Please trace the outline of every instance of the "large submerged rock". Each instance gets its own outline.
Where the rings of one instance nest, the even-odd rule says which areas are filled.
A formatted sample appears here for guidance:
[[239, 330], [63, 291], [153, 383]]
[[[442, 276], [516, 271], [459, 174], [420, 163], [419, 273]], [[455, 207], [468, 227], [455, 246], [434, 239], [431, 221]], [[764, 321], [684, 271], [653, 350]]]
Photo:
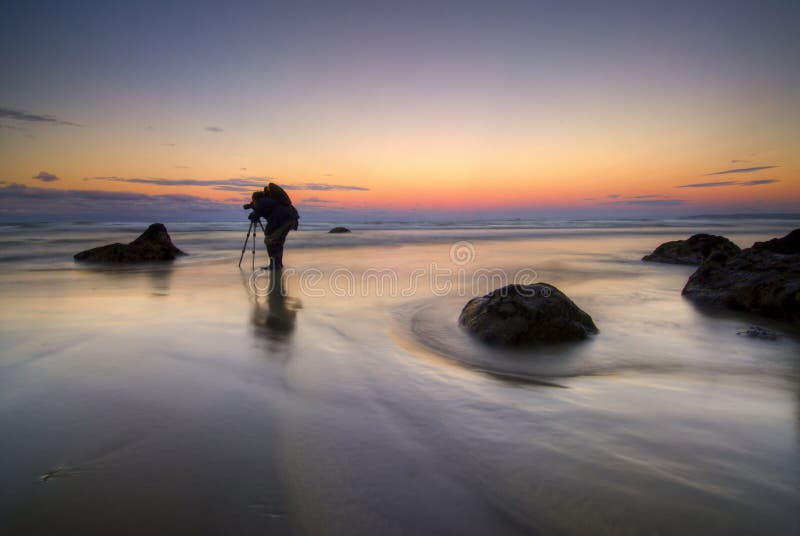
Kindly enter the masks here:
[[345, 233], [349, 233], [352, 231], [351, 230], [345, 227], [338, 226], [333, 228], [328, 231], [328, 233], [337, 234]]
[[120, 263], [131, 263], [174, 260], [177, 256], [186, 254], [173, 244], [165, 226], [159, 222], [149, 226], [147, 230], [135, 240], [129, 244], [115, 243], [87, 250], [74, 255], [74, 260], [85, 262]]
[[778, 318], [800, 321], [800, 228], [782, 238], [757, 243], [733, 256], [713, 255], [706, 260], [689, 279], [682, 292], [687, 298], [702, 304], [720, 305], [736, 309], [742, 309]]
[[738, 246], [725, 237], [707, 234], [696, 234], [685, 240], [672, 241], [661, 244], [650, 254], [643, 257], [641, 261], [691, 265], [700, 265], [704, 260], [713, 255], [722, 254], [728, 256], [735, 255], [741, 251]]
[[472, 299], [464, 307], [459, 318], [459, 323], [475, 336], [488, 343], [507, 345], [517, 345], [581, 340], [598, 331], [591, 317], [577, 306], [564, 294], [554, 286], [544, 283], [527, 285], [510, 285], [496, 290], [484, 296]]

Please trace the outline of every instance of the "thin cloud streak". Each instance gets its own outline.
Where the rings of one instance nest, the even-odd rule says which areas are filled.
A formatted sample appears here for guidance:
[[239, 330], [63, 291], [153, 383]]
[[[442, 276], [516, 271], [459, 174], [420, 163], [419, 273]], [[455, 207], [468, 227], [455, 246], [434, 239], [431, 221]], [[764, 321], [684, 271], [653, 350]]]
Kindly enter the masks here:
[[740, 186], [754, 186], [770, 184], [781, 182], [777, 179], [756, 179], [758, 180], [745, 181], [740, 183]]
[[717, 182], [694, 183], [676, 186], [676, 188], [704, 188], [713, 187], [732, 186], [738, 184], [738, 181], [715, 181]]
[[22, 121], [32, 123], [39, 123], [81, 127], [82, 125], [68, 121], [65, 121], [50, 115], [32, 113], [5, 107], [0, 107], [0, 118], [10, 119], [18, 121]]
[[781, 166], [775, 166], [771, 165], [769, 166], [759, 166], [744, 168], [738, 168], [730, 169], [722, 171], [710, 173], [706, 174], [709, 176], [730, 174], [747, 173], [768, 169], [776, 168]]
[[140, 184], [151, 184], [165, 186], [217, 186], [230, 185], [254, 187], [258, 187], [266, 181], [270, 181], [272, 179], [259, 177], [243, 178], [215, 179], [206, 180], [200, 179], [178, 179], [156, 178], [133, 178], [114, 176], [87, 177], [83, 180], [90, 180], [131, 183]]
[[672, 206], [684, 204], [684, 200], [680, 199], [631, 199], [615, 202], [614, 204], [641, 206]]
[[[83, 180], [90, 180], [144, 184], [151, 184], [163, 186], [201, 186], [214, 187], [214, 189], [233, 191], [249, 191], [249, 189], [261, 189], [269, 182], [276, 182], [274, 178], [264, 177], [231, 178], [225, 179], [177, 179], [155, 178], [130, 178], [114, 176], [107, 176], [103, 177], [90, 177]], [[301, 183], [297, 184], [280, 184], [286, 190], [311, 191], [369, 191], [369, 188], [358, 186], [321, 183]], [[235, 189], [231, 187], [238, 187], [241, 189]]]
[[283, 185], [283, 188], [287, 190], [299, 190], [322, 191], [369, 191], [369, 188], [349, 185], [341, 185], [321, 183], [302, 183], [304, 184], [290, 185]]
[[0, 216], [8, 217], [41, 214], [43, 201], [49, 215], [116, 216], [135, 217], [155, 215], [162, 216], [166, 214], [177, 215], [190, 215], [202, 212], [211, 212], [232, 211], [234, 205], [215, 201], [201, 197], [183, 194], [160, 194], [154, 195], [132, 192], [114, 192], [95, 190], [66, 190], [51, 188], [34, 187], [14, 183], [0, 187]]
[[301, 203], [318, 204], [330, 204], [335, 202], [335, 201], [328, 199], [313, 196], [303, 199]]
[[214, 186], [212, 189], [219, 191], [242, 192], [252, 192], [255, 186], [246, 186], [224, 185]]
[[780, 182], [778, 179], [755, 179], [757, 180], [743, 181], [720, 181], [700, 183], [694, 183], [676, 186], [676, 188], [709, 188], [716, 187], [739, 186], [743, 187], [765, 185]]
[[41, 171], [36, 175], [31, 178], [44, 182], [53, 182], [61, 180], [59, 177], [53, 174], [49, 173], [45, 171]]

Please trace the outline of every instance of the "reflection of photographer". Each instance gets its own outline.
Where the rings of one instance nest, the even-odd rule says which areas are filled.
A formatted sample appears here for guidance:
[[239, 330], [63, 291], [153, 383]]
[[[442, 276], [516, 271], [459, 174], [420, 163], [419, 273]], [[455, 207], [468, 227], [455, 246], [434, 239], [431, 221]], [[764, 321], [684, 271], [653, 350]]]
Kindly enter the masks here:
[[254, 305], [252, 321], [259, 335], [263, 335], [269, 340], [278, 342], [288, 341], [295, 329], [296, 319], [299, 310], [303, 307], [299, 299], [288, 294], [287, 282], [283, 274], [272, 274], [267, 284], [264, 288], [267, 296], [266, 302], [260, 298], [264, 294], [259, 294], [254, 297]]
[[243, 208], [252, 210], [248, 217], [253, 223], [264, 217], [267, 221], [265, 242], [270, 260], [270, 265], [266, 268], [270, 270], [280, 270], [283, 266], [283, 250], [285, 241], [290, 230], [297, 230], [298, 226], [299, 215], [285, 190], [276, 184], [270, 182], [263, 192], [254, 192], [251, 203], [247, 204]]

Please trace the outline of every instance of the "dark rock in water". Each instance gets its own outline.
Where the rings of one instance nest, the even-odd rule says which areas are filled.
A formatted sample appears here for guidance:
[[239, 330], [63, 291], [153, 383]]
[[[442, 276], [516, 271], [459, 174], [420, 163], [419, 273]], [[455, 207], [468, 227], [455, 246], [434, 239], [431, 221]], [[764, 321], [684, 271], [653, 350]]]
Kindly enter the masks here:
[[752, 249], [759, 250], [771, 251], [775, 253], [786, 254], [800, 254], [800, 229], [796, 229], [785, 236], [786, 237], [772, 239], [764, 242], [757, 242], [753, 244]]
[[737, 331], [737, 335], [760, 339], [769, 340], [775, 340], [778, 338], [778, 334], [775, 332], [759, 326], [750, 326], [746, 329]]
[[74, 256], [75, 261], [92, 262], [119, 263], [132, 263], [158, 261], [170, 261], [181, 255], [186, 254], [174, 246], [165, 226], [159, 222], [149, 226], [147, 230], [131, 243], [127, 244], [116, 243], [87, 250], [79, 253]]
[[742, 309], [778, 318], [800, 321], [800, 253], [791, 253], [791, 245], [797, 234], [797, 230], [783, 238], [760, 243], [755, 247], [748, 248], [733, 256], [713, 255], [705, 261], [689, 279], [681, 293], [687, 297], [701, 304], [720, 305], [736, 309]]
[[329, 233], [336, 233], [334, 234], [343, 233], [349, 233], [352, 231], [351, 230], [345, 227], [335, 227], [330, 230], [329, 229]]
[[700, 265], [708, 256], [719, 254], [734, 255], [741, 251], [738, 246], [725, 237], [706, 234], [696, 234], [686, 240], [671, 241], [660, 245], [650, 254], [643, 257], [643, 261], [675, 264]]
[[598, 331], [590, 316], [573, 303], [569, 298], [554, 286], [544, 283], [527, 285], [510, 285], [496, 290], [482, 297], [474, 298], [467, 303], [460, 314], [459, 321], [469, 332], [485, 342], [507, 345], [517, 345], [537, 343], [562, 342], [586, 339], [590, 335]]

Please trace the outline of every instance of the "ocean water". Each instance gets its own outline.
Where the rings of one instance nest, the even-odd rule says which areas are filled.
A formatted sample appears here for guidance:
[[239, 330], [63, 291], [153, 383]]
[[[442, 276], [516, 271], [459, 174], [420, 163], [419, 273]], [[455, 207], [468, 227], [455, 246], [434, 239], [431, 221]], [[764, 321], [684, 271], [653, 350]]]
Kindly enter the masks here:
[[[306, 224], [288, 239], [282, 278], [252, 268], [266, 263], [263, 244], [257, 242], [255, 264], [249, 247], [237, 268], [247, 226], [241, 223], [166, 223], [175, 244], [191, 254], [171, 264], [118, 267], [76, 265], [70, 256], [83, 248], [136, 238], [146, 223], [0, 225], [0, 476], [0, 534], [64, 533], [475, 534], [559, 533], [570, 534], [796, 534], [800, 528], [800, 334], [797, 326], [740, 313], [696, 308], [679, 294], [693, 267], [641, 263], [640, 258], [661, 243], [703, 231], [726, 235], [742, 247], [798, 228], [800, 220], [698, 219], [677, 220], [503, 221], [468, 225], [377, 222], [350, 225], [353, 234], [328, 235], [329, 223]], [[601, 332], [586, 342], [502, 352], [472, 340], [456, 325], [460, 309], [469, 298], [515, 280], [554, 283], [592, 316]], [[749, 339], [736, 333], [754, 324], [777, 331], [778, 340]]]

